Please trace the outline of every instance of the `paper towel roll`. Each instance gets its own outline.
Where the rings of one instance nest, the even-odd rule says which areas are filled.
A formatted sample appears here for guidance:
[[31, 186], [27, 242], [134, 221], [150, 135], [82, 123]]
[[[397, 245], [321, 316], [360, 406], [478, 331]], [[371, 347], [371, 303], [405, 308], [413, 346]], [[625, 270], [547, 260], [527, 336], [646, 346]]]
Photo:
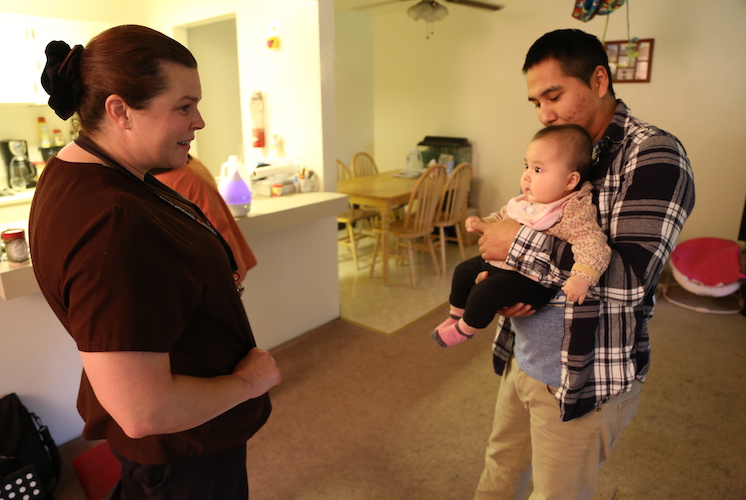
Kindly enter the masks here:
[[295, 174], [295, 163], [287, 163], [275, 165], [258, 167], [254, 169], [251, 175], [251, 180], [255, 180], [282, 174]]

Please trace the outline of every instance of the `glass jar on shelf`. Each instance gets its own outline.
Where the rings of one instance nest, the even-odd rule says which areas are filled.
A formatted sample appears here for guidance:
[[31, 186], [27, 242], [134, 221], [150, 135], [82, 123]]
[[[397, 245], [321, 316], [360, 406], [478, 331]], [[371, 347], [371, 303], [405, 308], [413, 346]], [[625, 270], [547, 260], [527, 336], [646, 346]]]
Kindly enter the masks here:
[[23, 263], [29, 260], [29, 251], [24, 229], [8, 229], [1, 232], [1, 236], [8, 262], [12, 264], [16, 264]]

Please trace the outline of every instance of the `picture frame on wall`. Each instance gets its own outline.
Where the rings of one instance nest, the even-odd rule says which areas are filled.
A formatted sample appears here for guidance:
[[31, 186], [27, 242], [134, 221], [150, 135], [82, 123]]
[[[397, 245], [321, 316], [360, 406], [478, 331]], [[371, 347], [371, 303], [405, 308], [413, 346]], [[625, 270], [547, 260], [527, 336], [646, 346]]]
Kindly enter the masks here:
[[604, 44], [609, 59], [609, 63], [612, 75], [612, 81], [615, 83], [643, 83], [651, 81], [652, 62], [654, 45], [654, 39], [633, 39], [629, 40], [606, 41]]

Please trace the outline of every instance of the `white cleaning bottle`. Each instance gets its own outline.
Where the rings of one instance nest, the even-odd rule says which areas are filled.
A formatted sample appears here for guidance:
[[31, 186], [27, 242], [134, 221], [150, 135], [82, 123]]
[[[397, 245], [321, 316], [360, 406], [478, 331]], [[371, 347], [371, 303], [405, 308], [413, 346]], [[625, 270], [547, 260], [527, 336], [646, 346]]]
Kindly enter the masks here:
[[234, 217], [245, 217], [250, 208], [252, 198], [249, 186], [242, 176], [241, 172], [245, 170], [244, 166], [238, 159], [236, 155], [230, 155], [228, 161], [222, 164], [220, 178], [218, 184], [218, 189], [221, 196], [225, 201]]

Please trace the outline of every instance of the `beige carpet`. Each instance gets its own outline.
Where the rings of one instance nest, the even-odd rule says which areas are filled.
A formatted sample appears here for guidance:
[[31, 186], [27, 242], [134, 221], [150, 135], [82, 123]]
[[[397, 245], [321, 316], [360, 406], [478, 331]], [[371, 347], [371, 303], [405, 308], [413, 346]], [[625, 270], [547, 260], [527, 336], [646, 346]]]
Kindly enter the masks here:
[[[248, 444], [251, 500], [470, 500], [482, 467], [484, 445], [489, 432], [499, 378], [492, 373], [490, 347], [495, 325], [468, 342], [444, 350], [429, 339], [429, 331], [441, 320], [446, 311], [445, 306], [392, 336], [380, 335], [342, 320], [334, 321], [272, 350], [283, 374], [283, 383], [271, 391], [275, 411], [267, 424]], [[746, 316], [703, 314], [683, 309], [661, 300], [651, 326], [653, 364], [637, 414], [602, 470], [596, 500], [711, 500], [746, 499], [746, 405], [743, 394], [746, 377]], [[68, 460], [88, 446], [78, 440], [63, 446], [64, 478], [57, 500], [84, 500]]]
[[249, 442], [249, 470], [252, 499], [261, 500], [443, 499], [469, 498], [480, 472], [483, 450], [492, 416], [493, 398], [499, 379], [490, 373], [490, 335], [484, 335], [451, 350], [439, 348], [429, 337], [429, 330], [439, 322], [447, 309], [443, 308], [394, 337], [385, 337], [339, 320], [273, 350], [283, 374], [283, 383], [272, 392], [275, 411], [268, 425]]
[[[395, 336], [384, 337], [338, 320], [273, 350], [285, 379], [272, 393], [275, 411], [267, 426], [249, 442], [249, 472], [253, 500], [439, 500], [471, 498], [482, 467], [482, 456], [492, 417], [494, 399], [499, 380], [490, 370], [491, 332], [449, 349], [438, 348], [427, 335], [445, 313], [445, 307]], [[638, 413], [602, 470], [596, 499], [654, 500], [661, 499], [746, 499], [746, 404], [742, 395], [746, 376], [746, 318], [740, 315], [708, 315], [682, 309], [661, 300], [652, 325], [653, 365]]]

